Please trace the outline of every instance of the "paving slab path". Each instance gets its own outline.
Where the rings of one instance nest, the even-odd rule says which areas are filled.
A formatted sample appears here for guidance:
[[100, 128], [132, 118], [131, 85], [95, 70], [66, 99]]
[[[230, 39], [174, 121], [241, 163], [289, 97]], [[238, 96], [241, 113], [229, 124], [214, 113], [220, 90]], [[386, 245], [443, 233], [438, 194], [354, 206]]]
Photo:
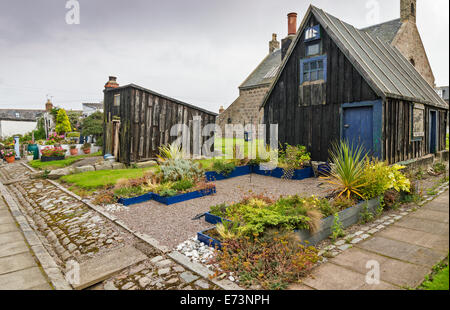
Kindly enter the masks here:
[[[415, 288], [420, 285], [426, 275], [430, 273], [433, 266], [442, 260], [448, 255], [449, 247], [449, 190], [419, 209], [418, 211], [412, 212], [391, 226], [375, 234], [370, 238], [356, 245], [317, 267], [299, 284], [291, 285], [290, 290], [397, 290], [409, 288]], [[378, 282], [374, 280], [374, 273], [379, 274]]]
[[0, 290], [29, 290], [33, 289], [46, 290], [52, 289], [46, 276], [36, 260], [31, 250], [29, 245], [22, 234], [8, 208], [4, 201], [3, 197], [0, 193]]

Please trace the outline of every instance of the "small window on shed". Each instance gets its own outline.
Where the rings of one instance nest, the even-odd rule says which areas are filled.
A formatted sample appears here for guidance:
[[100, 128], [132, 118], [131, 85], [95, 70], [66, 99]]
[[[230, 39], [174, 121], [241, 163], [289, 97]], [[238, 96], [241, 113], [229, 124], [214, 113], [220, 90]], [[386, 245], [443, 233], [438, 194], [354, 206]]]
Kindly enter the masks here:
[[20, 113], [16, 112], [15, 115], [16, 118], [20, 118]]
[[116, 94], [115, 96], [114, 94], [114, 106], [120, 106], [120, 94]]
[[320, 45], [319, 43], [315, 43], [317, 44], [308, 45], [306, 49], [306, 56], [311, 56], [320, 54]]

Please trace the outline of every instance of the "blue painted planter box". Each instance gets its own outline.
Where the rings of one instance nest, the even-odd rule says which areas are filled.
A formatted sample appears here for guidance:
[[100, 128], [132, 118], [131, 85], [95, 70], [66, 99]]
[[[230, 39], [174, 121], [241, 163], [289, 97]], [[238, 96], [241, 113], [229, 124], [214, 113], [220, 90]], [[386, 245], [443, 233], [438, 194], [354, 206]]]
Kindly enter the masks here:
[[175, 196], [169, 197], [164, 197], [157, 194], [153, 193], [153, 200], [164, 204], [169, 205], [182, 202], [185, 201], [198, 198], [205, 196], [211, 195], [216, 193], [216, 189], [214, 186], [214, 188], [203, 190], [191, 192]]
[[[282, 168], [278, 168], [278, 167], [273, 170], [261, 170], [258, 166], [254, 166], [253, 169], [253, 173], [265, 176], [269, 176], [278, 178], [282, 178], [284, 171]], [[292, 180], [302, 180], [308, 178], [310, 178], [314, 176], [314, 172], [312, 168], [313, 167], [305, 167], [307, 168], [294, 170], [294, 174], [292, 178]]]
[[126, 206], [127, 206], [140, 203], [151, 200], [153, 197], [153, 193], [148, 193], [140, 196], [129, 198], [120, 198], [118, 199], [118, 203], [120, 203]]
[[231, 222], [230, 220], [223, 218], [219, 216], [214, 215], [208, 212], [206, 213], [205, 214], [205, 221], [211, 224], [216, 224], [224, 222], [224, 221]]
[[252, 173], [252, 166], [247, 165], [247, 166], [236, 167], [230, 174], [225, 176], [225, 175], [218, 173], [214, 171], [205, 172], [205, 176], [207, 181], [215, 181], [227, 179], [245, 175]]
[[211, 237], [206, 234], [209, 230], [214, 229], [212, 228], [205, 230], [197, 233], [197, 239], [201, 242], [207, 245], [212, 247], [217, 248], [220, 250], [222, 249], [222, 245], [220, 241], [215, 239]]

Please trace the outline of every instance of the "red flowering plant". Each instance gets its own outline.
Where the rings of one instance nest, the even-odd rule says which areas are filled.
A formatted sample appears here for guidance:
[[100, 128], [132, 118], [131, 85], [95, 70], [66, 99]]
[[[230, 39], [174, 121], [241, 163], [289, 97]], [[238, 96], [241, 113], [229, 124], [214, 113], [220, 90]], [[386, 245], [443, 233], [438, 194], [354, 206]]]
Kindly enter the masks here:
[[12, 157], [16, 155], [16, 153], [14, 149], [2, 149], [1, 152], [2, 157]]
[[41, 148], [41, 152], [42, 156], [47, 157], [57, 157], [64, 156], [66, 152], [66, 150], [61, 147], [46, 147], [42, 149]]

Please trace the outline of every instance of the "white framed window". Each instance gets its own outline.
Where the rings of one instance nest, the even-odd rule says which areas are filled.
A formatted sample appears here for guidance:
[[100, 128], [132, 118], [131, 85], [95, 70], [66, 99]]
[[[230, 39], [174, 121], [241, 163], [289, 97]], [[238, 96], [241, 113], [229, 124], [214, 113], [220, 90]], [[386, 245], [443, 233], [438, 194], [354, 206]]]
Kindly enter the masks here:
[[114, 106], [120, 106], [120, 94], [116, 94], [115, 96], [114, 94]]

